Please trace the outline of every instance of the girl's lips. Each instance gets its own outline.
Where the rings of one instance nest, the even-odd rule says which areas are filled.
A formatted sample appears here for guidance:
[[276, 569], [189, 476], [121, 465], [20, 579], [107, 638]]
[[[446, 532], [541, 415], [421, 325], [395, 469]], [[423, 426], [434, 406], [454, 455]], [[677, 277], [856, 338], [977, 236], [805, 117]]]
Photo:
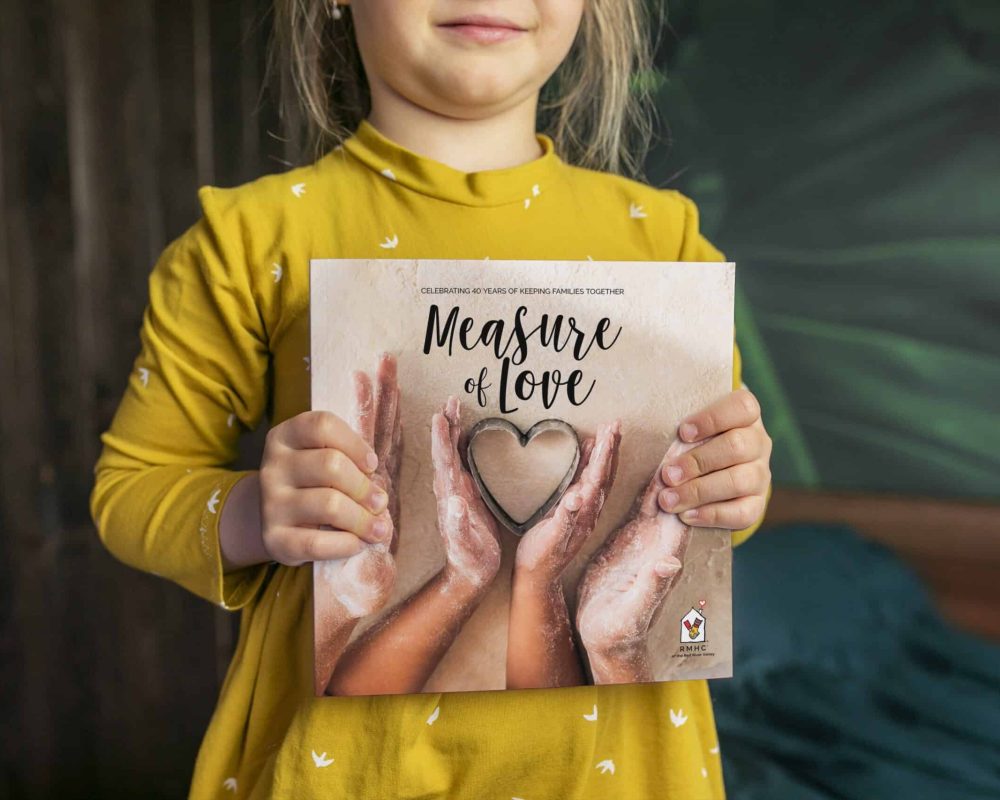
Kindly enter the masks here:
[[490, 43], [504, 41], [511, 39], [525, 33], [524, 30], [510, 25], [477, 20], [475, 21], [454, 23], [441, 25], [437, 27], [466, 39], [483, 43]]

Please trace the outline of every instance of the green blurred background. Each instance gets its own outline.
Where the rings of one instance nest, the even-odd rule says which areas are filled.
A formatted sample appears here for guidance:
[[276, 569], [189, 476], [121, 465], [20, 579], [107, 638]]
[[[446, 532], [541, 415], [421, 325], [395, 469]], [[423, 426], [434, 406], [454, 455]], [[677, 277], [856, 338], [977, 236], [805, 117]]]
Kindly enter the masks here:
[[649, 168], [651, 182], [676, 186], [699, 202], [707, 235], [737, 264], [737, 330], [748, 386], [761, 397], [766, 425], [775, 442], [772, 466], [775, 482], [798, 486], [917, 493], [946, 497], [998, 498], [1000, 489], [1000, 2], [944, 1], [683, 0], [669, 3], [669, 30], [664, 32], [659, 65], [664, 76], [657, 103], [673, 144], [656, 150]]

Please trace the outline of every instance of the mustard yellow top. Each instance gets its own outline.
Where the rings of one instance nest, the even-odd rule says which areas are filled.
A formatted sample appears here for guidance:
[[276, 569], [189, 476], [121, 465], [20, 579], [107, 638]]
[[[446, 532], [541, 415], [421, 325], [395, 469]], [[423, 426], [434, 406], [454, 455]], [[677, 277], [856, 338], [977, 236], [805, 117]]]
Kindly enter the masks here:
[[[275, 425], [309, 408], [308, 274], [311, 257], [599, 260], [723, 260], [723, 256], [700, 235], [696, 205], [678, 192], [566, 164], [547, 135], [537, 134], [543, 156], [510, 168], [465, 173], [400, 147], [365, 120], [351, 138], [312, 164], [229, 188], [202, 186], [197, 193], [204, 214], [162, 252], [149, 278], [150, 299], [140, 327], [141, 348], [96, 466], [91, 511], [104, 545], [123, 562], [171, 580], [223, 608], [242, 611], [238, 643], [195, 765], [191, 798], [524, 798], [528, 800], [674, 797], [689, 800], [724, 797], [720, 757], [706, 681], [400, 696], [313, 698], [311, 568], [263, 564], [226, 573], [219, 558], [218, 525], [230, 488], [246, 473], [224, 468], [236, 458], [238, 436], [268, 416]], [[734, 389], [741, 385], [740, 357], [734, 341]], [[735, 546], [757, 529], [732, 533]]]

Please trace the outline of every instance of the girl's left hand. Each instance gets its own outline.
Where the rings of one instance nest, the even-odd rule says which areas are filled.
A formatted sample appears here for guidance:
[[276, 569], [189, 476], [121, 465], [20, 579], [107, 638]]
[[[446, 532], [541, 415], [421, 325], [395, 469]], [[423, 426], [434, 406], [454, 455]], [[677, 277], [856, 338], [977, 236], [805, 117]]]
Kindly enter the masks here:
[[769, 461], [772, 449], [772, 440], [763, 426], [760, 405], [753, 393], [744, 385], [713, 404], [686, 418], [679, 427], [679, 436], [683, 441], [694, 442], [712, 438], [663, 465], [662, 479], [666, 486], [658, 496], [660, 508], [679, 515], [682, 521], [693, 526], [712, 527], [740, 530], [751, 527], [765, 511], [767, 490], [771, 480]]

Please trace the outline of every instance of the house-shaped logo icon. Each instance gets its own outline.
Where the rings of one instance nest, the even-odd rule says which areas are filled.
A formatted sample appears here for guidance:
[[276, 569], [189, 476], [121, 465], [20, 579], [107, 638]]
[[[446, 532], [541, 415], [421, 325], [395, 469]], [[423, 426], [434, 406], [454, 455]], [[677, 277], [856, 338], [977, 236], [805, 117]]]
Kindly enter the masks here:
[[681, 619], [680, 628], [680, 641], [682, 644], [706, 641], [706, 629], [707, 621], [703, 614], [693, 608]]

